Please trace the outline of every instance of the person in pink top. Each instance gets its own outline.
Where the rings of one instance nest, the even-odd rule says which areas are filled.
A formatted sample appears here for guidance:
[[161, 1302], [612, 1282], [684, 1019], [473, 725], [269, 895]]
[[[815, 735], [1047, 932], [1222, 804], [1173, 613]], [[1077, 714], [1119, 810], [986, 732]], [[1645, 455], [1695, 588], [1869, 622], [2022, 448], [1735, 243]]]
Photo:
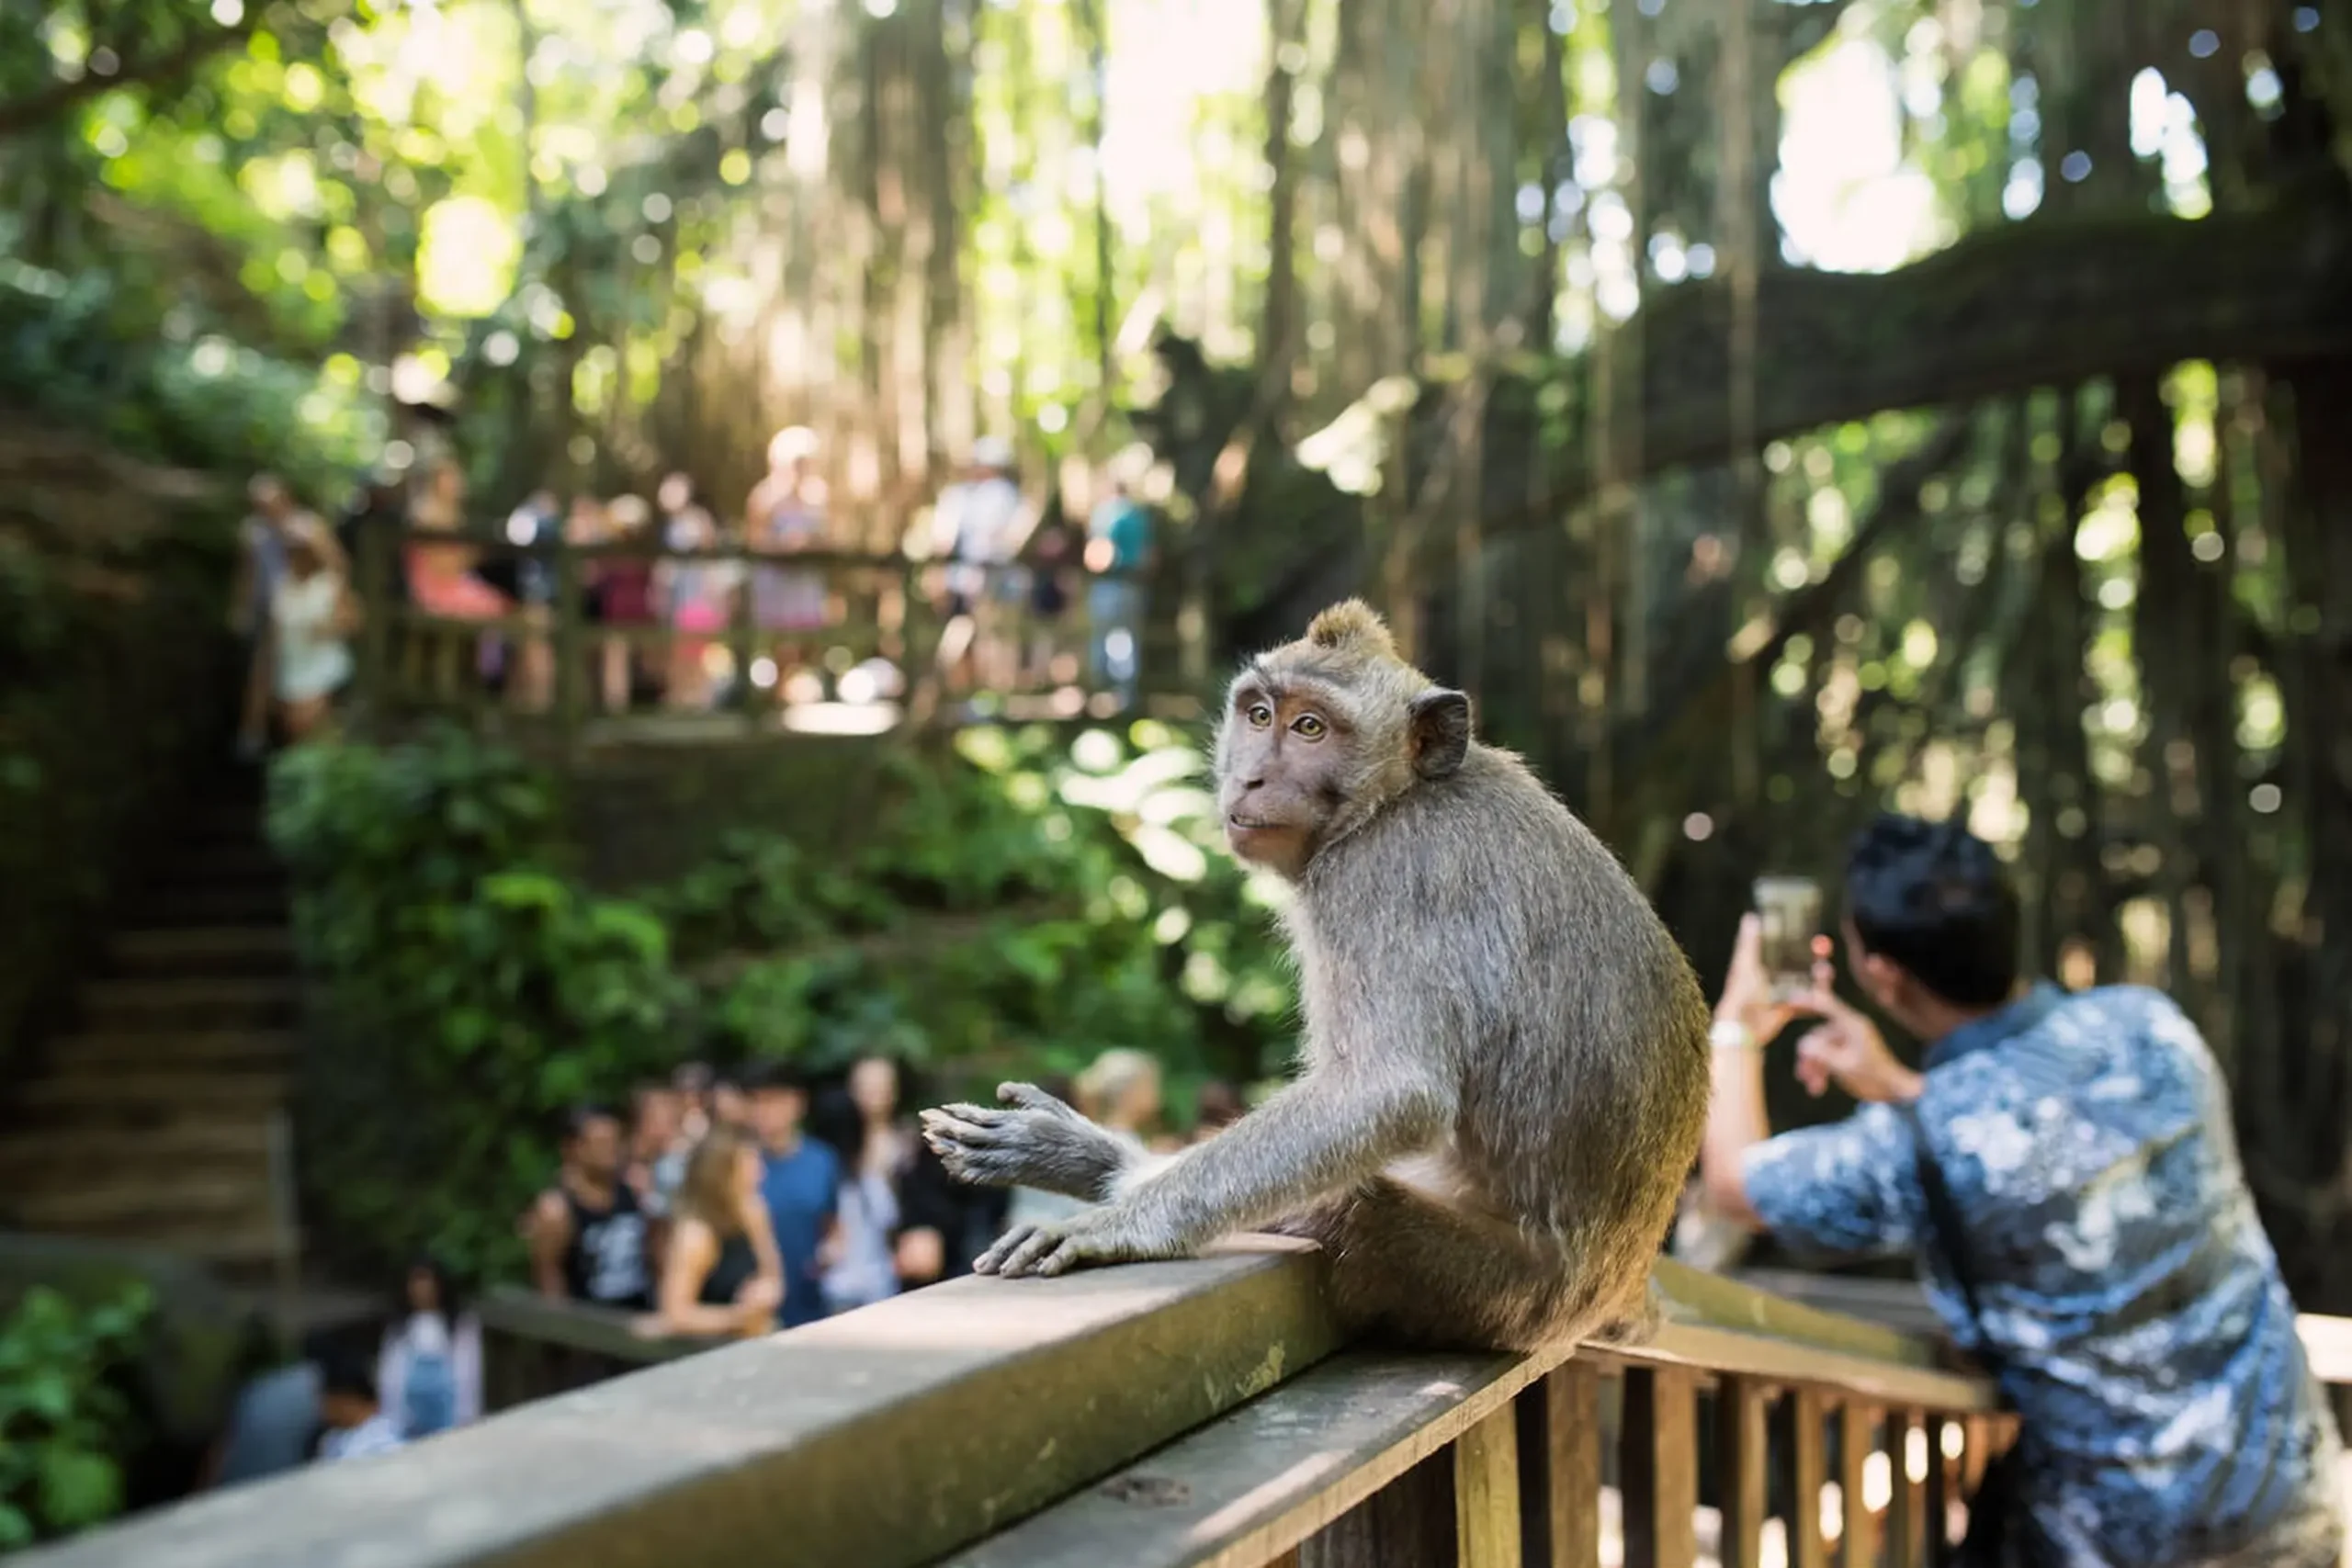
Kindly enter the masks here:
[[428, 615], [449, 619], [486, 620], [503, 617], [512, 609], [511, 600], [472, 573], [478, 551], [456, 536], [462, 527], [465, 488], [463, 472], [454, 461], [444, 461], [429, 475], [421, 496], [413, 503], [411, 521], [415, 528], [451, 535], [447, 543], [412, 541], [406, 551], [405, 567], [412, 601]]
[[[642, 556], [613, 555], [600, 558], [592, 568], [587, 580], [603, 625], [611, 629], [602, 649], [601, 686], [607, 711], [624, 711], [629, 705], [636, 659], [630, 631], [656, 623], [652, 560]], [[605, 512], [605, 542], [622, 547], [641, 543], [651, 512], [640, 496], [626, 495], [614, 500]]]

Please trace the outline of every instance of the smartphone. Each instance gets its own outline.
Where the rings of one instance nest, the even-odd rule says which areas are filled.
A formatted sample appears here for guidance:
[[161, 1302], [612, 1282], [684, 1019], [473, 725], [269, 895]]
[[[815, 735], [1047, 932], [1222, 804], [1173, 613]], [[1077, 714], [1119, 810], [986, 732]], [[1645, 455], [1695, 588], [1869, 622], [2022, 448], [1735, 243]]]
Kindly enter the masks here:
[[1812, 878], [1791, 875], [1774, 875], [1758, 878], [1754, 885], [1755, 903], [1760, 924], [1760, 956], [1776, 1000], [1785, 1000], [1811, 989], [1815, 939], [1820, 931], [1823, 903], [1820, 885]]

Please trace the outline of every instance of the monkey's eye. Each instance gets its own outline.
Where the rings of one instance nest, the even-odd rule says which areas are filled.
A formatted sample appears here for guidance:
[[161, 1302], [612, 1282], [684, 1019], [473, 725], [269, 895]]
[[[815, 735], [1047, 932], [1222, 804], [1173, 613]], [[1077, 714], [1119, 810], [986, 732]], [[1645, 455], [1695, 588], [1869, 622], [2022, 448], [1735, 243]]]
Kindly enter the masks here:
[[1319, 740], [1327, 732], [1328, 727], [1323, 719], [1312, 714], [1303, 714], [1291, 726], [1294, 732], [1307, 741]]
[[1274, 716], [1272, 708], [1264, 703], [1250, 704], [1244, 714], [1248, 721], [1253, 728], [1262, 729], [1270, 726]]

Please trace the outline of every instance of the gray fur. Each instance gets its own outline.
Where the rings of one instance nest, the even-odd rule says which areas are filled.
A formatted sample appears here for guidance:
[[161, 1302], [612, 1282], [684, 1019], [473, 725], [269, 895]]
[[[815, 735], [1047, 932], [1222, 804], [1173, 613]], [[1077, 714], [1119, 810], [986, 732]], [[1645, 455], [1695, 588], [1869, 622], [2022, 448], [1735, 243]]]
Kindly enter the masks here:
[[[1310, 638], [1253, 662], [1236, 683], [1236, 708], [1260, 704], [1269, 688], [1334, 716], [1330, 739], [1310, 754], [1341, 800], [1317, 814], [1284, 921], [1297, 960], [1306, 1022], [1301, 1078], [1208, 1141], [1162, 1164], [1028, 1086], [1004, 1085], [1005, 1111], [960, 1106], [925, 1113], [925, 1134], [958, 1177], [1105, 1200], [1051, 1225], [1015, 1227], [978, 1262], [981, 1272], [1052, 1274], [1086, 1264], [1183, 1256], [1233, 1231], [1269, 1227], [1320, 1240], [1331, 1259], [1337, 1305], [1360, 1328], [1419, 1344], [1521, 1348], [1607, 1329], [1636, 1335], [1652, 1314], [1645, 1281], [1699, 1144], [1709, 1090], [1708, 1014], [1690, 965], [1620, 863], [1513, 756], [1469, 739], [1458, 767], [1426, 773], [1414, 765], [1424, 715], [1452, 712], [1423, 676], [1396, 658], [1377, 620], [1353, 607], [1319, 616]], [[1229, 713], [1217, 756], [1228, 811], [1261, 799], [1301, 811], [1280, 781], [1309, 755], [1261, 710], [1255, 752]]]

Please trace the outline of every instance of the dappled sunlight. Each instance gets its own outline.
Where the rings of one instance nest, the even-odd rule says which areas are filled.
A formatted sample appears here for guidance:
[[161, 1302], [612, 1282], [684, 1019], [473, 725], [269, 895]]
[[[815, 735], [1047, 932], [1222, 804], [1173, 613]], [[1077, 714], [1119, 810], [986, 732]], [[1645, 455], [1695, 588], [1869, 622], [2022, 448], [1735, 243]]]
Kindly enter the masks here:
[[1882, 271], [1901, 265], [1950, 235], [1939, 218], [1934, 184], [1905, 154], [1902, 138], [1903, 108], [1894, 65], [1880, 44], [1866, 39], [1840, 36], [1789, 72], [1781, 86], [1787, 111], [1781, 151], [1782, 169], [1772, 178], [1773, 206], [1784, 231], [1784, 246], [1792, 260], [1839, 271]]
[[900, 723], [901, 711], [897, 704], [878, 701], [860, 704], [846, 702], [808, 702], [789, 705], [783, 709], [781, 723], [786, 729], [801, 734], [846, 736], [884, 734]]

